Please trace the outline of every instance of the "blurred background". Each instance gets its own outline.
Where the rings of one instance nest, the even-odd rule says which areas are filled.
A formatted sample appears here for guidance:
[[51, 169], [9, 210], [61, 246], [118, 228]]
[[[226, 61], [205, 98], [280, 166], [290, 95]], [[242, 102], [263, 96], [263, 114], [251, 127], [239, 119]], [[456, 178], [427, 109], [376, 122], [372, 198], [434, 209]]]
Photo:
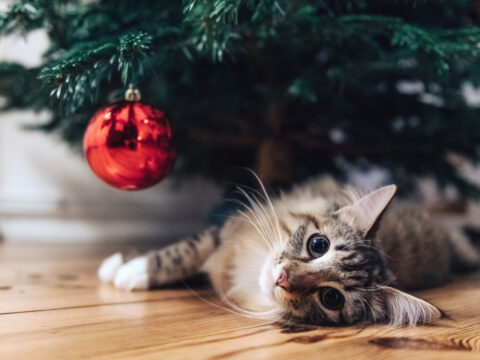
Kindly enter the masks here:
[[[480, 172], [476, 164], [480, 155], [480, 55], [479, 4], [474, 1], [320, 1], [190, 1], [178, 2], [120, 1], [0, 1], [0, 190], [0, 235], [8, 241], [80, 242], [89, 241], [170, 240], [203, 228], [215, 209], [221, 214], [229, 213], [224, 205], [236, 184], [254, 185], [254, 179], [243, 167], [255, 170], [273, 193], [319, 174], [329, 174], [367, 189], [391, 182], [399, 183], [402, 196], [414, 196], [434, 213], [454, 225], [478, 227], [480, 221], [479, 198]], [[172, 173], [156, 187], [136, 192], [121, 191], [103, 183], [90, 169], [82, 154], [81, 142], [89, 121], [97, 109], [120, 99], [130, 83], [135, 83], [146, 100], [166, 111], [172, 123], [178, 154]]]
[[[168, 240], [200, 230], [203, 226], [211, 208], [221, 197], [218, 187], [199, 178], [180, 184], [166, 181], [154, 188], [134, 193], [117, 190], [101, 182], [91, 171], [81, 153], [68, 146], [58, 135], [26, 130], [25, 125], [45, 123], [51, 115], [51, 111], [46, 109], [39, 112], [28, 110], [10, 109], [0, 113], [0, 236], [7, 240], [17, 242], [59, 242], [120, 241], [137, 240], [141, 241]], [[42, 57], [50, 43], [46, 31], [39, 29], [27, 34], [14, 34], [0, 38], [0, 61], [20, 63], [27, 68], [33, 68], [42, 64]], [[9, 2], [2, 0], [0, 10], [5, 11]]]

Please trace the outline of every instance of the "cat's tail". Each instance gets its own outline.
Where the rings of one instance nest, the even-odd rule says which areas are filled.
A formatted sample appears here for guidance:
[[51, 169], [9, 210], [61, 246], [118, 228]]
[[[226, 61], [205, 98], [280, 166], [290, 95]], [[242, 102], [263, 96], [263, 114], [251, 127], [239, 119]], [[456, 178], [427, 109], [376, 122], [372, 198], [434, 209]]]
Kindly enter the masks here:
[[452, 263], [454, 270], [459, 271], [472, 271], [480, 268], [480, 253], [465, 235], [462, 229], [458, 228], [450, 231], [450, 235], [451, 255]]

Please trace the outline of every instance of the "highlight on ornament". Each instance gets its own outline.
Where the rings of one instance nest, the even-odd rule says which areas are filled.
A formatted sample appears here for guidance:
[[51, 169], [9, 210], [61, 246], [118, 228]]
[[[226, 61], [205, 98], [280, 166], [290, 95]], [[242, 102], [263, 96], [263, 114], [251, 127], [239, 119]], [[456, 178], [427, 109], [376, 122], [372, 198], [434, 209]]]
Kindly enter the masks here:
[[111, 186], [124, 190], [138, 190], [150, 187], [161, 181], [170, 171], [175, 161], [176, 151], [172, 136], [172, 128], [163, 111], [151, 105], [142, 102], [140, 92], [132, 86], [125, 93], [125, 100], [115, 102], [99, 110], [92, 118], [85, 133], [83, 143], [84, 153], [90, 167], [97, 176]]

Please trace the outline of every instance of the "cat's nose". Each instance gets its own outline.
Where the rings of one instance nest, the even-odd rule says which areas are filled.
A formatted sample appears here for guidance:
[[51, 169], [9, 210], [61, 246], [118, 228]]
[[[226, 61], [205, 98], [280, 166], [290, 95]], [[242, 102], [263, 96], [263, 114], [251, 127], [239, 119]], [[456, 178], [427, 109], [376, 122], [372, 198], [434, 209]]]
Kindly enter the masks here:
[[287, 291], [290, 291], [290, 285], [288, 279], [288, 275], [285, 269], [282, 269], [282, 271], [279, 277], [276, 282], [276, 285], [282, 288]]

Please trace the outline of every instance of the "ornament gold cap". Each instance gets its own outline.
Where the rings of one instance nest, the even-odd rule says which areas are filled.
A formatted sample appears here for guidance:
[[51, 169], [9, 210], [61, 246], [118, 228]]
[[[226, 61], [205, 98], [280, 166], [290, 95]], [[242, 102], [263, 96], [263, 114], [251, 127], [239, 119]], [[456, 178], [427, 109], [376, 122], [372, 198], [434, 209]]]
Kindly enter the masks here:
[[141, 99], [141, 94], [139, 90], [132, 84], [130, 84], [128, 89], [126, 90], [125, 95], [125, 99], [128, 101], [140, 101]]

